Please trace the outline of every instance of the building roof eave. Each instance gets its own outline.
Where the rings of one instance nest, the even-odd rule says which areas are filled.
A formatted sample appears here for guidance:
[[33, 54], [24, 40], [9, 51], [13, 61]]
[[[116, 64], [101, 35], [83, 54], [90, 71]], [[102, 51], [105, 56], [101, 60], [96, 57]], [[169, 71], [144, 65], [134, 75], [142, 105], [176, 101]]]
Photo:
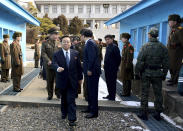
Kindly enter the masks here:
[[142, 0], [142, 1], [138, 3], [134, 6], [130, 8], [124, 12], [120, 14], [105, 22], [104, 24], [108, 25], [107, 26], [112, 24], [117, 23], [121, 20], [127, 17], [140, 11], [143, 10], [143, 9], [148, 7], [160, 1], [161, 0]]
[[38, 26], [40, 25], [40, 21], [39, 21], [27, 11], [24, 9], [13, 0], [3, 0], [1, 1], [0, 2], [1, 6], [2, 5], [9, 10], [22, 18], [24, 18], [26, 22], [27, 22], [34, 25]]

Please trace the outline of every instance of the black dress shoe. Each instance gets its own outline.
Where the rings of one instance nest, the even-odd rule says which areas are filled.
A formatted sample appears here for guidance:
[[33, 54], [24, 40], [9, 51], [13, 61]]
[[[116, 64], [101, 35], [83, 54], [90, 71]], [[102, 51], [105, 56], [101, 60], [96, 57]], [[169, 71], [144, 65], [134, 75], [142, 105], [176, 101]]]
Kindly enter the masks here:
[[23, 90], [23, 88], [20, 88], [20, 90]]
[[69, 126], [76, 126], [76, 122], [74, 121], [69, 121]]
[[137, 115], [140, 119], [145, 120], [147, 121], [148, 119], [148, 115], [145, 113], [141, 113]]
[[57, 99], [60, 99], [61, 98], [60, 95], [56, 95]]
[[48, 96], [47, 100], [52, 100], [52, 97]]
[[17, 92], [21, 92], [21, 90], [19, 89], [15, 89], [12, 91]]
[[62, 119], [66, 119], [67, 115], [62, 115]]
[[115, 101], [115, 99], [113, 98], [109, 98], [110, 101]]
[[153, 115], [154, 118], [158, 121], [162, 120], [161, 119], [160, 112], [155, 112]]
[[80, 111], [83, 113], [90, 113], [90, 111], [88, 109], [86, 110]]
[[109, 95], [105, 96], [107, 97], [103, 97], [103, 99], [109, 99]]
[[94, 118], [97, 118], [98, 116], [98, 114], [91, 114], [91, 113], [87, 115], [84, 117], [88, 119]]

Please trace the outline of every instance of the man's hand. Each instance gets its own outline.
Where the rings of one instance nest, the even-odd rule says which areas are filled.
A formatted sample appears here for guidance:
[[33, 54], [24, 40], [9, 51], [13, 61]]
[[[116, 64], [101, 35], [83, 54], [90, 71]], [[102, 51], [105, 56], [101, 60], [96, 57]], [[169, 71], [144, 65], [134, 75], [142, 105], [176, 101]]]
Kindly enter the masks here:
[[49, 60], [48, 65], [51, 65], [53, 63], [50, 61]]
[[82, 84], [82, 80], [80, 80], [77, 82], [81, 85]]
[[92, 72], [91, 71], [87, 71], [87, 75], [90, 76], [92, 76]]
[[65, 68], [59, 67], [57, 68], [57, 72], [61, 72], [65, 70], [63, 69]]

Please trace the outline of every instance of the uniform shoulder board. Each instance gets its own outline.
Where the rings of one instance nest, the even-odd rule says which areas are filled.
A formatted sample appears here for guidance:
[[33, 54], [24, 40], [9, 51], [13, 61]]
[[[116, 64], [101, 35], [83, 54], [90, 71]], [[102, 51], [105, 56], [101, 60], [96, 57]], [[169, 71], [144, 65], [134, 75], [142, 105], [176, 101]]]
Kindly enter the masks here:
[[178, 29], [181, 30], [183, 29], [183, 27], [181, 26], [179, 26]]

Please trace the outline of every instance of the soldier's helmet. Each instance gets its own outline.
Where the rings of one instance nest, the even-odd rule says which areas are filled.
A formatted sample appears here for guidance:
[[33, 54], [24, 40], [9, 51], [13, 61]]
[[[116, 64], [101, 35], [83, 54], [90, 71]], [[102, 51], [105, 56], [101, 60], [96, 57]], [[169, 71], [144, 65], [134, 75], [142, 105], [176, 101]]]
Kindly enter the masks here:
[[150, 35], [155, 38], [158, 37], [159, 33], [159, 30], [157, 28], [153, 27], [152, 27], [149, 32]]
[[54, 28], [50, 28], [48, 31], [48, 34], [58, 34], [59, 32], [59, 27], [52, 27]]

